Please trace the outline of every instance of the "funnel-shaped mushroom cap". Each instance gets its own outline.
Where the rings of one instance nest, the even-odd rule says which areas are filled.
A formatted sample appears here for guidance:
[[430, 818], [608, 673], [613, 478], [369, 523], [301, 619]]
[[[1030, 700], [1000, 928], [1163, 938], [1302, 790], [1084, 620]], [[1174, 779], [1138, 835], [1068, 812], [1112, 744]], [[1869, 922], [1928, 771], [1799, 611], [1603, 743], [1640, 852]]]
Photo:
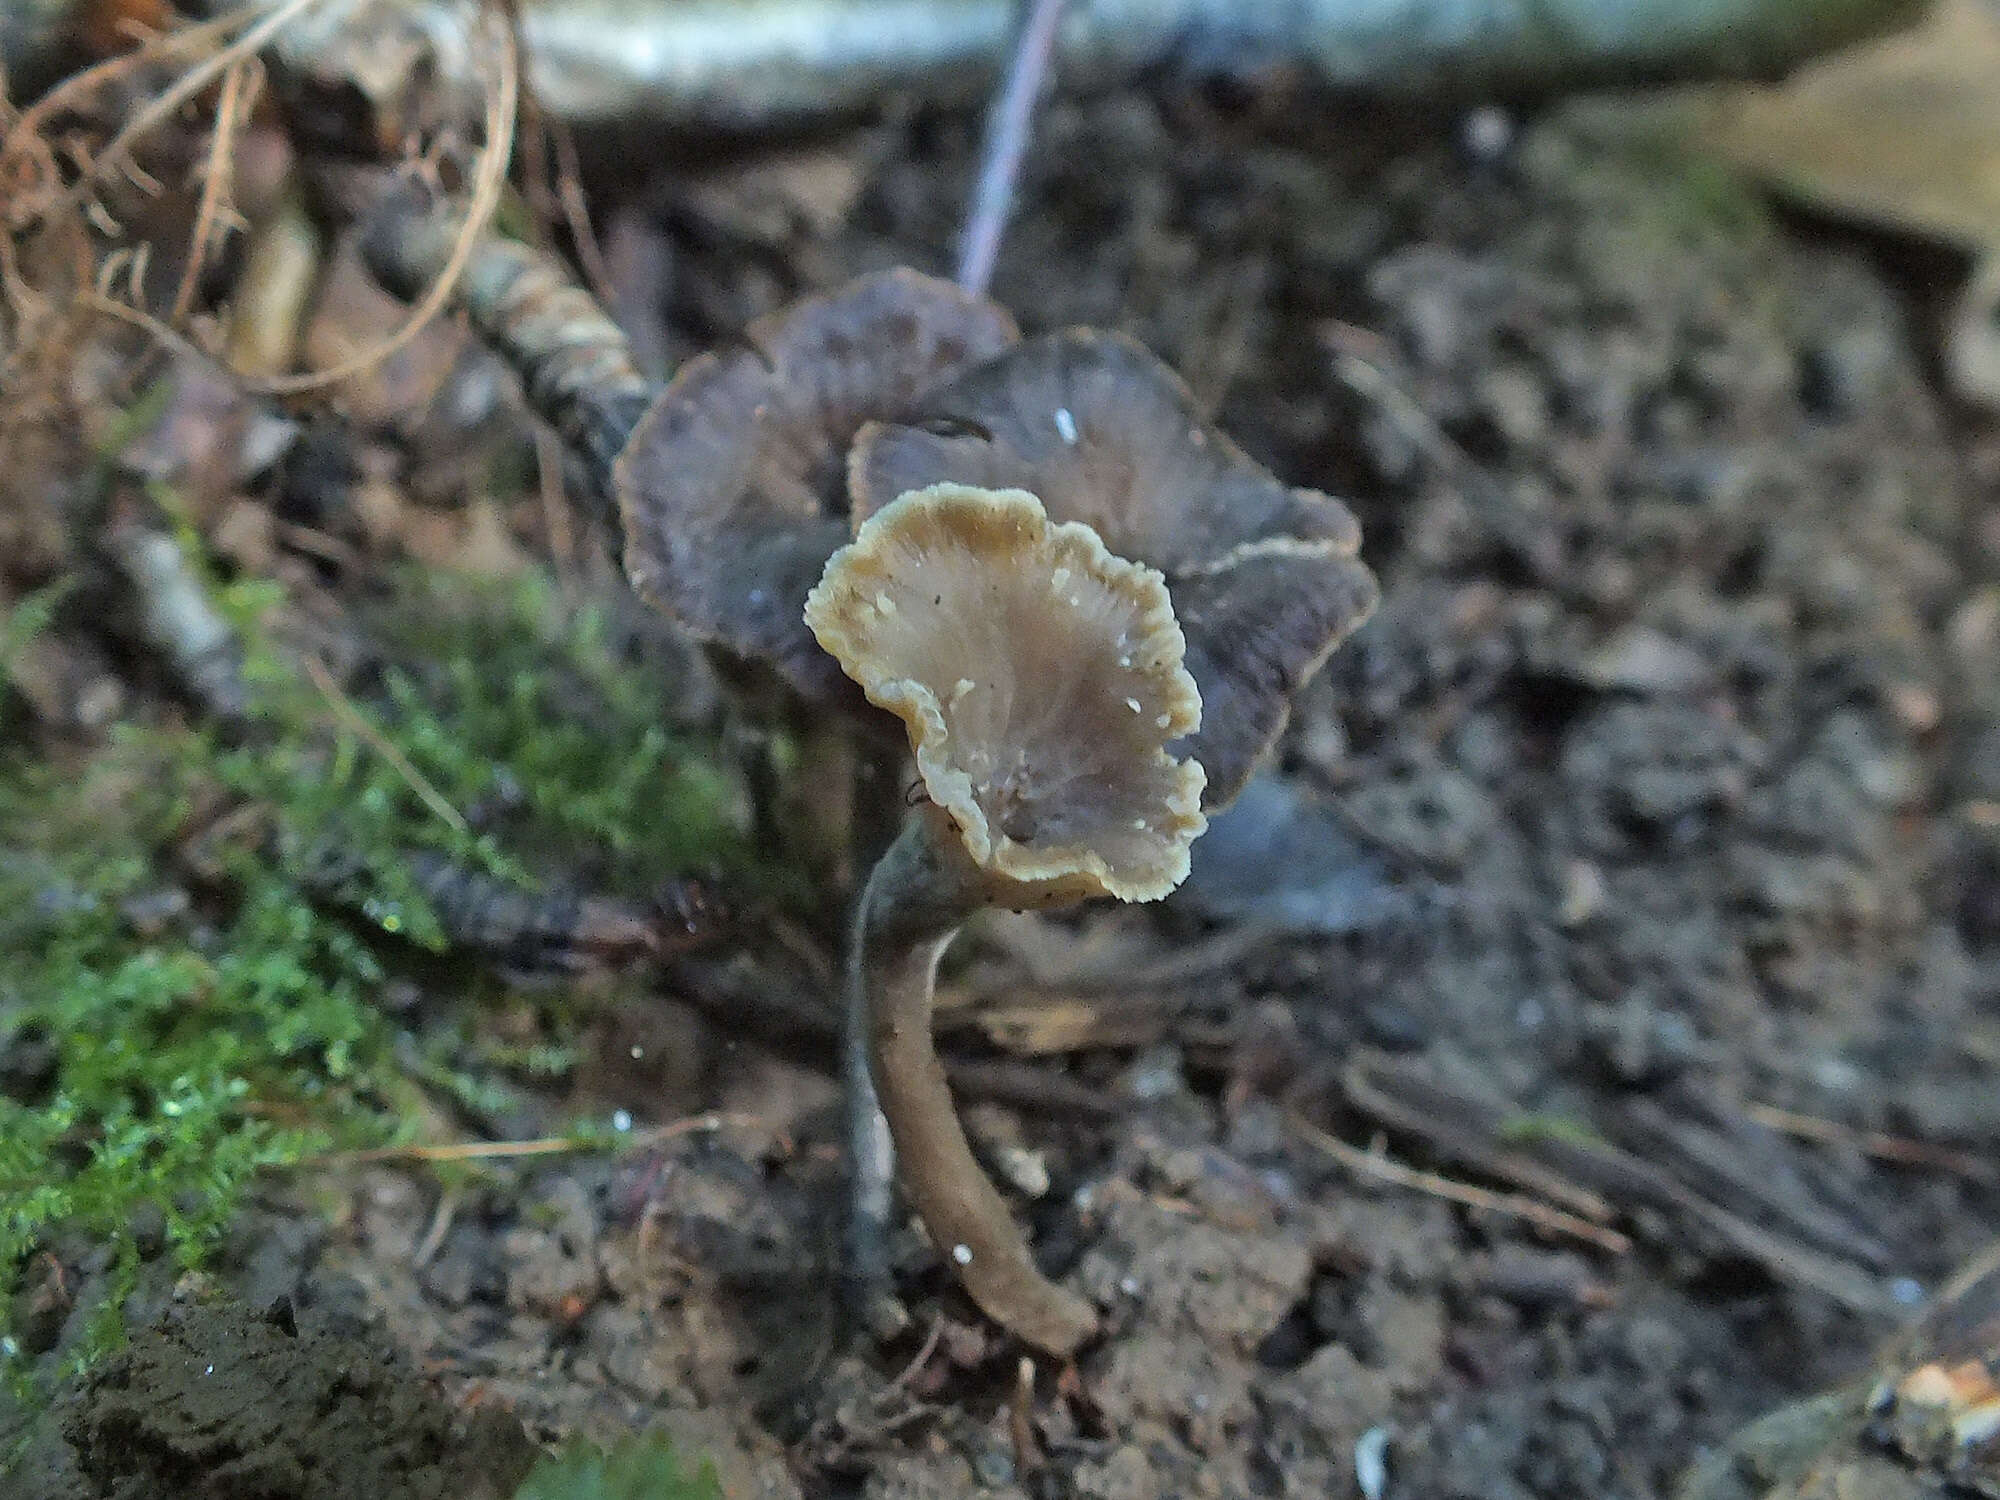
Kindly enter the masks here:
[[637, 592], [710, 644], [746, 662], [766, 666], [811, 703], [851, 703], [853, 687], [815, 645], [802, 622], [802, 603], [833, 550], [848, 538], [844, 460], [851, 437], [865, 419], [900, 416], [925, 390], [1014, 342], [1017, 330], [1005, 310], [939, 280], [901, 268], [861, 278], [832, 294], [803, 301], [748, 327], [740, 344], [699, 356], [684, 366], [641, 421], [613, 470], [625, 533], [627, 570]]
[[1358, 557], [1359, 527], [1349, 511], [1329, 495], [1286, 486], [1199, 418], [1185, 384], [1140, 344], [1114, 333], [1074, 330], [1022, 342], [927, 394], [906, 416], [861, 427], [849, 458], [849, 485], [857, 520], [904, 492], [943, 482], [1027, 490], [1041, 497], [1051, 517], [1093, 526], [1110, 550], [1164, 571], [1188, 642], [1187, 661], [1204, 703], [1201, 730], [1180, 749], [1201, 763], [1208, 776], [1205, 804], [1211, 811], [1231, 801], [1284, 727], [1294, 694], [1374, 607], [1378, 586]]
[[905, 720], [928, 796], [952, 817], [972, 861], [992, 877], [993, 900], [1014, 904], [1103, 893], [1130, 900], [1157, 900], [1185, 878], [1191, 841], [1203, 830], [1201, 766], [1169, 755], [1163, 746], [1198, 726], [1202, 704], [1182, 661], [1184, 644], [1163, 580], [1155, 570], [1112, 555], [1089, 526], [1052, 523], [1033, 494], [941, 484], [904, 496], [877, 512], [833, 559], [806, 603], [806, 619], [820, 642], [876, 703]]

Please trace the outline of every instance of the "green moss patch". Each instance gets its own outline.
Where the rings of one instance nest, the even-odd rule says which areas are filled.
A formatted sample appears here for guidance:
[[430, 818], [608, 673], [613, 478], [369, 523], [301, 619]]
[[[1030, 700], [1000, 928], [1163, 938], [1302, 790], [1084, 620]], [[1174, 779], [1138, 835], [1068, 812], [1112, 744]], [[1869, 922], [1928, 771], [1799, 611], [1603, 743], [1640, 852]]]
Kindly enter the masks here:
[[[544, 580], [484, 585], [410, 574], [362, 625], [381, 660], [344, 693], [276, 643], [289, 632], [282, 598], [264, 584], [216, 591], [243, 638], [253, 718], [228, 736], [162, 721], [124, 729], [104, 747], [69, 764], [0, 748], [0, 1308], [17, 1308], [0, 1360], [19, 1383], [35, 1360], [17, 1325], [32, 1265], [53, 1246], [108, 1246], [112, 1262], [86, 1338], [64, 1342], [71, 1368], [112, 1344], [142, 1260], [138, 1225], [161, 1225], [173, 1264], [193, 1268], [217, 1242], [254, 1174], [330, 1148], [390, 1142], [415, 1130], [414, 1099], [504, 1086], [465, 1063], [480, 964], [451, 951], [411, 864], [424, 851], [523, 891], [574, 860], [600, 889], [640, 893], [689, 868], [747, 868], [739, 790], [707, 748], [666, 733], [660, 708], [674, 685], [644, 659], [617, 646], [602, 612], [570, 608]], [[461, 1002], [426, 1035], [403, 1035], [378, 1002], [398, 982], [451, 989]], [[562, 1071], [567, 1053], [561, 1036], [514, 1063], [516, 1075]], [[0, 642], [48, 626], [39, 600], [0, 621]]]

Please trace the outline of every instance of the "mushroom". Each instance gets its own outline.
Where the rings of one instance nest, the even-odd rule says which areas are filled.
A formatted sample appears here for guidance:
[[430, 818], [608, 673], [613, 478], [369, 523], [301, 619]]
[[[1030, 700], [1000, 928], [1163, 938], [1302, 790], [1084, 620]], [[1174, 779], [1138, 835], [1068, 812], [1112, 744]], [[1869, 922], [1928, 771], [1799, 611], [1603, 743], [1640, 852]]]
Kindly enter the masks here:
[[930, 1035], [935, 968], [962, 922], [983, 907], [1037, 908], [1103, 894], [1132, 902], [1162, 898], [1187, 875], [1190, 843], [1204, 830], [1202, 766], [1164, 747], [1198, 728], [1202, 709], [1164, 578], [1155, 569], [1115, 556], [1088, 524], [1052, 522], [1034, 494], [945, 482], [908, 493], [873, 511], [806, 599], [805, 619], [814, 635], [874, 704], [903, 720], [927, 796], [871, 873], [857, 913], [848, 977], [855, 1004], [867, 1009], [870, 1064], [909, 1195], [923, 1223], [981, 1309], [1034, 1347], [1066, 1357], [1097, 1327], [1091, 1306], [1041, 1276], [1006, 1206], [969, 1151]]
[[[751, 324], [735, 344], [692, 358], [653, 402], [616, 461], [613, 482], [624, 524], [626, 570], [637, 592], [704, 642], [732, 682], [798, 722], [808, 746], [801, 769], [812, 781], [799, 809], [807, 847], [842, 885], [851, 850], [871, 860], [896, 827], [898, 782], [883, 752], [900, 756], [900, 747], [865, 747], [854, 732], [881, 727], [851, 682], [815, 643], [804, 622], [804, 602], [832, 553], [850, 537], [844, 464], [849, 441], [864, 420], [899, 416], [930, 386], [999, 351], [1019, 336], [1010, 315], [991, 301], [910, 269], [868, 275]], [[860, 1016], [847, 1016], [841, 1062], [851, 1186], [846, 1262], [849, 1298], [866, 1321], [891, 1325], [896, 1314], [883, 1292], [894, 1167], [870, 1080]]]
[[1055, 518], [1090, 525], [1112, 552], [1163, 572], [1186, 640], [1186, 661], [1204, 704], [1201, 729], [1177, 749], [1206, 768], [1205, 808], [1215, 812], [1232, 800], [1281, 734], [1295, 693], [1372, 610], [1378, 593], [1372, 573], [1358, 559], [1359, 525], [1342, 503], [1318, 491], [1287, 487], [1199, 417], [1186, 385], [1142, 345], [1120, 334], [1078, 329], [1025, 340], [934, 389], [900, 417], [863, 424], [849, 454], [849, 489], [857, 522], [910, 491], [945, 481], [1033, 492]]
[[844, 463], [849, 440], [867, 419], [900, 417], [925, 390], [1000, 350], [1018, 337], [1011, 317], [996, 305], [934, 278], [901, 268], [864, 277], [751, 324], [736, 344], [689, 360], [652, 404], [615, 463], [614, 484], [624, 525], [626, 568], [634, 589], [733, 665], [778, 682], [812, 708], [860, 709], [853, 689], [801, 623], [803, 602], [832, 552], [849, 537]]

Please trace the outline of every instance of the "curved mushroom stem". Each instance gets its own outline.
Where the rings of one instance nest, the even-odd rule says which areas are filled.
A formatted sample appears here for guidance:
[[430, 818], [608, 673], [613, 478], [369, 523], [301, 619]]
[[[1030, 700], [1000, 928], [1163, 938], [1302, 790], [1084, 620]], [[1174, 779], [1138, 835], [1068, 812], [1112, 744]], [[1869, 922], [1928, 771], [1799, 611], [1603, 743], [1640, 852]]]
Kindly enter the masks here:
[[943, 810], [928, 804], [917, 811], [871, 873], [858, 914], [850, 970], [850, 1006], [868, 1017], [869, 1058], [875, 1086], [896, 1150], [904, 1184], [926, 1228], [982, 1311], [1030, 1345], [1064, 1358], [1096, 1330], [1097, 1319], [1087, 1301], [1048, 1282], [1036, 1267], [1005, 1203], [972, 1156], [931, 1037], [936, 965], [963, 921], [990, 901], [986, 877], [970, 860]]
[[863, 1325], [873, 1328], [879, 1324], [889, 1281], [888, 1247], [896, 1160], [893, 1141], [875, 1089], [870, 1059], [867, 987], [851, 972], [847, 990], [841, 1040], [840, 1070], [849, 1188], [844, 1264], [849, 1307]]
[[[845, 985], [839, 1064], [848, 1183], [844, 1268], [848, 1305], [856, 1320], [879, 1336], [894, 1334], [907, 1317], [890, 1291], [889, 1247], [896, 1165], [895, 1148], [877, 1096], [870, 1064], [868, 991], [852, 961]], [[849, 850], [853, 868], [871, 868], [894, 842], [906, 803], [897, 773], [902, 758], [862, 750], [853, 769]], [[868, 909], [865, 898], [858, 903], [849, 945], [850, 958], [863, 944], [861, 923]]]

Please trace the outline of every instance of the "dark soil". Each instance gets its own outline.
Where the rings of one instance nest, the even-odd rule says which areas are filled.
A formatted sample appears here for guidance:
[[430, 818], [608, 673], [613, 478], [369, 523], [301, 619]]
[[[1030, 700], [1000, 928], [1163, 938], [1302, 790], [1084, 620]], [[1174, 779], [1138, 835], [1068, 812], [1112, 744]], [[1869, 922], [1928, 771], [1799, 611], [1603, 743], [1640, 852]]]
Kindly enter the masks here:
[[[1933, 387], [1923, 309], [1874, 248], [1771, 219], [1739, 184], [1583, 117], [1535, 126], [1502, 152], [1471, 155], [1444, 125], [1385, 133], [1310, 100], [1173, 93], [1063, 103], [1048, 114], [996, 289], [1030, 330], [1081, 321], [1130, 329], [1178, 367], [1248, 449], [1288, 479], [1343, 494], [1362, 517], [1385, 603], [1306, 695], [1281, 752], [1287, 788], [1352, 841], [1364, 896], [1305, 933], [1250, 941], [1226, 967], [1084, 998], [1116, 1018], [1042, 1063], [1117, 1105], [1115, 1124], [1049, 1107], [980, 1106], [980, 1136], [1049, 1190], [1024, 1208], [1046, 1262], [1107, 1312], [1107, 1335], [1068, 1373], [1039, 1369], [1031, 1412], [1016, 1412], [1017, 1355], [979, 1325], [913, 1232], [901, 1251], [914, 1322], [898, 1344], [853, 1349], [835, 1324], [828, 1269], [839, 1190], [830, 1084], [676, 1008], [630, 1019], [648, 1058], [688, 1057], [707, 1036], [715, 1068], [603, 1067], [597, 1104], [648, 1119], [739, 1109], [762, 1124], [682, 1136], [635, 1159], [503, 1167], [469, 1190], [389, 1167], [344, 1180], [331, 1226], [247, 1229], [232, 1280], [252, 1306], [338, 1284], [451, 1390], [518, 1413], [535, 1436], [659, 1426], [718, 1462], [731, 1496], [1317, 1497], [1355, 1495], [1380, 1461], [1397, 1500], [1662, 1495], [1695, 1457], [1768, 1408], [1852, 1377], [1924, 1292], [1999, 1231], [2000, 1008], [2000, 504], [1987, 437]], [[801, 292], [886, 263], [947, 264], [976, 121], [926, 115], [659, 183], [640, 205], [672, 253], [646, 341], [676, 360]], [[141, 1464], [182, 1464], [182, 1494], [431, 1494], [411, 1471], [370, 1478], [333, 1450], [348, 1489], [229, 1487], [202, 1455], [298, 1462], [362, 1429], [287, 1405], [332, 1395], [361, 1424], [389, 1394], [350, 1373], [372, 1360], [238, 1316], [184, 1307], [96, 1378], [67, 1424], [89, 1495], [144, 1494]], [[1491, 1187], [1509, 1150], [1607, 1199], [1625, 1253], [1344, 1170], [1300, 1125]], [[132, 1393], [219, 1350], [233, 1380], [295, 1346], [311, 1358], [266, 1381], [240, 1440], [187, 1405], [146, 1412]], [[1772, 1131], [1772, 1108], [1967, 1152], [1900, 1162]], [[1157, 960], [1201, 941], [1203, 916], [1185, 902], [1143, 923]], [[406, 1444], [377, 1441], [356, 1461], [393, 1465], [446, 1430], [424, 1406]]]
[[85, 1495], [110, 1500], [186, 1497], [190, 1500], [339, 1500], [362, 1495], [413, 1500], [506, 1500], [540, 1456], [515, 1419], [500, 1410], [464, 1414], [416, 1378], [406, 1355], [363, 1323], [277, 1299], [261, 1315], [208, 1290], [190, 1286], [124, 1349], [99, 1363], [59, 1414], [63, 1445], [50, 1442], [16, 1474], [28, 1497]]

